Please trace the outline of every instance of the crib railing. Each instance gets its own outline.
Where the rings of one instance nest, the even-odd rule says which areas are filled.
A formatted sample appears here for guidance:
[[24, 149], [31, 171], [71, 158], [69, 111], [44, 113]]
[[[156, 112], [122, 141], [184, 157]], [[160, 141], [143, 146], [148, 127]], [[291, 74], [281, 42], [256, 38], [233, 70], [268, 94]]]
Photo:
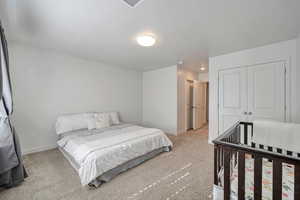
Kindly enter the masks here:
[[[254, 162], [254, 200], [262, 200], [262, 163], [263, 159], [267, 159], [273, 163], [273, 173], [272, 190], [273, 200], [282, 200], [282, 168], [283, 162], [294, 166], [294, 200], [300, 200], [300, 160], [299, 155], [287, 150], [287, 151], [270, 146], [266, 147], [262, 145], [251, 142], [251, 139], [253, 135], [253, 123], [239, 122], [230, 129], [213, 141], [214, 145], [214, 185], [220, 185], [219, 178], [219, 173], [223, 168], [223, 178], [224, 200], [230, 200], [231, 191], [230, 174], [232, 165], [231, 163], [237, 164], [238, 174], [238, 200], [245, 200], [245, 155], [248, 154], [252, 155]], [[274, 152], [275, 148], [277, 151]]]

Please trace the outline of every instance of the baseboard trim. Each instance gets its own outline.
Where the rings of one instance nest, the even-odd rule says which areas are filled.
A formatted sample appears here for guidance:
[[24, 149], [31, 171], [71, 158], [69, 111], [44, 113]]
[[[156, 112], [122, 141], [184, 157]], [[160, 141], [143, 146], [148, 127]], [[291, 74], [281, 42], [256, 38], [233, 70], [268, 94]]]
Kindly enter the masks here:
[[44, 151], [53, 149], [57, 148], [57, 144], [53, 144], [49, 145], [40, 147], [32, 148], [33, 149], [24, 150], [22, 153], [22, 155], [26, 155], [34, 153], [36, 153]]
[[179, 130], [177, 131], [177, 135], [179, 135], [184, 133], [187, 132], [183, 129], [184, 130]]

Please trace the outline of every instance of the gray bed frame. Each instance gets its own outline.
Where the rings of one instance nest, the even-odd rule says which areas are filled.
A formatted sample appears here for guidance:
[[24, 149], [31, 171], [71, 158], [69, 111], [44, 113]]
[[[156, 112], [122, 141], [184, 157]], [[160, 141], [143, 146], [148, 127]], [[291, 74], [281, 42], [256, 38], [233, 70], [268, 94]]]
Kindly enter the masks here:
[[[155, 157], [161, 153], [164, 152], [168, 152], [172, 150], [172, 148], [168, 146], [167, 147], [163, 147], [152, 151], [146, 154], [126, 162], [104, 173], [87, 185], [92, 188], [96, 188], [100, 187], [103, 183], [109, 182], [111, 180], [119, 174], [139, 165], [144, 162], [150, 159]], [[75, 161], [71, 155], [61, 148], [59, 148], [59, 149], [75, 170], [78, 172], [80, 165]]]

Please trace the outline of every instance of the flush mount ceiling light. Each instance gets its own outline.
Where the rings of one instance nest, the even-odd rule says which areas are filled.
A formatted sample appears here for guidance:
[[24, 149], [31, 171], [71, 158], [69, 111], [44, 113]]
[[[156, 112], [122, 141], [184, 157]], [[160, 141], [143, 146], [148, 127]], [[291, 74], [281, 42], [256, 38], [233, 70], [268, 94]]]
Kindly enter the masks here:
[[155, 37], [149, 34], [143, 34], [145, 35], [141, 35], [136, 38], [137, 43], [142, 46], [147, 47], [153, 46], [155, 44], [156, 40], [157, 39], [153, 38]]
[[202, 66], [201, 68], [200, 66], [200, 69], [201, 71], [205, 71], [206, 68]]

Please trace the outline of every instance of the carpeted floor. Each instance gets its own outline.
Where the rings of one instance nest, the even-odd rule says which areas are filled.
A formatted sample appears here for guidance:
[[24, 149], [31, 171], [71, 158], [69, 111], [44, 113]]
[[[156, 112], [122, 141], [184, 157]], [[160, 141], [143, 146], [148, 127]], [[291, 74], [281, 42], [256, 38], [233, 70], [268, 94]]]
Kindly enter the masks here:
[[197, 131], [189, 132], [176, 137], [170, 137], [175, 146], [172, 152], [168, 153], [164, 153], [155, 158], [148, 161], [118, 176], [110, 182], [103, 185], [97, 189], [91, 190], [87, 187], [82, 187], [77, 174], [58, 150], [51, 150], [26, 156], [24, 160], [29, 176], [21, 186], [12, 189], [0, 191], [0, 200], [124, 200], [201, 200], [210, 199], [211, 195], [213, 180], [213, 146], [208, 144], [207, 139], [207, 128]]

